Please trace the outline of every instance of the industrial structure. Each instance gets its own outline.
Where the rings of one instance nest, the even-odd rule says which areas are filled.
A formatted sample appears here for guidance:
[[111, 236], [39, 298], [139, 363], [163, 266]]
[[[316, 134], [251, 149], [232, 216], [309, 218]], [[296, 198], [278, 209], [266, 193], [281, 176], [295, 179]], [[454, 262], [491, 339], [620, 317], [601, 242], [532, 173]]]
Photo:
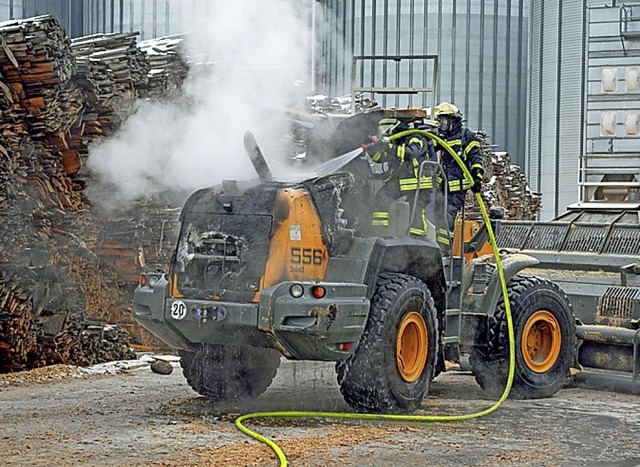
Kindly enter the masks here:
[[[352, 92], [352, 56], [399, 55], [436, 55], [440, 58], [437, 97], [457, 103], [462, 108], [469, 127], [486, 131], [495, 146], [510, 153], [514, 163], [523, 167], [532, 188], [544, 196], [541, 219], [548, 220], [562, 214], [568, 205], [612, 198], [617, 182], [639, 182], [637, 168], [623, 162], [638, 140], [637, 84], [640, 48], [640, 1], [571, 0], [553, 1], [500, 0], [479, 2], [468, 0], [309, 0], [296, 4], [316, 36], [317, 47], [310, 55], [313, 76], [309, 77], [314, 92], [335, 96]], [[22, 18], [47, 13], [56, 15], [72, 37], [99, 33], [139, 31], [141, 40], [187, 31], [196, 16], [215, 5], [197, 0], [1, 0], [0, 20]], [[430, 71], [423, 69], [400, 70], [381, 63], [368, 70], [355, 70], [358, 86], [421, 86]], [[426, 97], [411, 95], [402, 97], [377, 96], [384, 107], [427, 105]]]
[[[455, 102], [462, 110], [470, 128], [477, 129], [481, 128], [489, 134], [493, 143], [510, 152], [515, 163], [523, 164], [525, 154], [528, 14], [528, 1], [497, 0], [493, 2], [457, 1], [453, 0], [395, 1], [327, 0], [322, 2], [329, 12], [320, 37], [324, 38], [319, 55], [325, 58], [319, 67], [320, 91], [333, 96], [350, 92], [351, 55], [437, 55], [439, 59], [439, 97], [444, 100]], [[419, 68], [397, 75], [391, 67], [380, 66], [365, 72], [369, 84], [394, 87], [398, 84], [420, 86], [424, 81], [425, 71]], [[394, 101], [381, 97], [382, 106], [408, 106], [405, 102], [397, 101], [394, 95]], [[408, 99], [409, 106], [426, 105], [426, 101]]]

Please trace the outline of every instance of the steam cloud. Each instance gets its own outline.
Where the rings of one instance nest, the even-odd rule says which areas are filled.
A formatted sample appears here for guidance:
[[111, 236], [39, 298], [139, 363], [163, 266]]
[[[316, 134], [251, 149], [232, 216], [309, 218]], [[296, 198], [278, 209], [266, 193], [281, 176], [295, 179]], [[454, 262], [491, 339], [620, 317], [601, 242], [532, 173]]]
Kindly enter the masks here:
[[218, 183], [225, 179], [252, 179], [257, 177], [243, 146], [243, 135], [246, 130], [252, 130], [267, 156], [277, 151], [288, 129], [284, 120], [275, 116], [289, 103], [301, 100], [308, 90], [293, 85], [298, 80], [308, 81], [310, 56], [310, 30], [294, 5], [309, 4], [290, 0], [235, 0], [231, 2], [212, 2], [201, 0], [194, 10], [194, 23], [184, 29], [191, 32], [186, 41], [188, 57], [210, 65], [194, 65], [184, 87], [184, 96], [177, 101], [168, 103], [142, 102], [116, 135], [91, 148], [87, 165], [100, 174], [102, 180], [113, 186], [108, 195], [101, 194], [99, 202], [117, 203], [167, 190], [189, 191]]

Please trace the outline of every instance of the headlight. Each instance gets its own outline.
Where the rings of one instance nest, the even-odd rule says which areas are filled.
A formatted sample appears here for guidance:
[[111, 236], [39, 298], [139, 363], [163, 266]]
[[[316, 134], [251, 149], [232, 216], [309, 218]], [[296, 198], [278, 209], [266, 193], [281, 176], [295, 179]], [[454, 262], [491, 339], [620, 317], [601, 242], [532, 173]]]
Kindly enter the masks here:
[[295, 298], [299, 298], [303, 295], [304, 291], [303, 287], [299, 284], [295, 284], [291, 286], [290, 291], [291, 295]]
[[153, 275], [148, 278], [148, 283], [149, 287], [153, 287], [158, 283], [159, 279], [157, 276], [153, 276]]

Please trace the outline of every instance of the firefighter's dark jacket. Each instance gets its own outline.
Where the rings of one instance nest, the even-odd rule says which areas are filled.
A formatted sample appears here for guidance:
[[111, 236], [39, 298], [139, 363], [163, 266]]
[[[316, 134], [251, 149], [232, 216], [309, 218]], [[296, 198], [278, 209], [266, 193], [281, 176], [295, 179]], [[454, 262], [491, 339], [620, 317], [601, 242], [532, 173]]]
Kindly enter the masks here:
[[[483, 158], [480, 148], [480, 144], [474, 132], [468, 129], [463, 127], [461, 122], [454, 122], [456, 123], [450, 131], [441, 135], [442, 139], [446, 141], [466, 165], [468, 169], [476, 179], [481, 179], [483, 171]], [[452, 193], [470, 188], [470, 183], [466, 180], [462, 169], [450, 153], [442, 147], [441, 150], [441, 162], [449, 184], [448, 191]]]

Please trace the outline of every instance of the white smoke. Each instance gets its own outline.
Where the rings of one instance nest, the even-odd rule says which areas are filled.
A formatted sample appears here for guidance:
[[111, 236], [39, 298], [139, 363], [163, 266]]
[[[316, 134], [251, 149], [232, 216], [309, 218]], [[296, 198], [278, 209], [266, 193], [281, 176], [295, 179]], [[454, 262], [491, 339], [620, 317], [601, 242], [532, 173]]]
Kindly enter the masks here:
[[309, 82], [310, 46], [310, 29], [295, 7], [295, 0], [235, 0], [231, 2], [212, 2], [201, 0], [193, 10], [196, 14], [186, 43], [188, 55], [208, 65], [194, 65], [184, 87], [184, 96], [178, 101], [169, 103], [143, 102], [115, 136], [105, 140], [90, 150], [89, 167], [98, 172], [103, 180], [115, 187], [108, 196], [110, 203], [124, 201], [170, 189], [186, 191], [216, 184], [225, 179], [252, 179], [258, 177], [243, 147], [243, 136], [246, 130], [253, 131], [262, 149], [270, 159], [275, 158], [288, 129], [282, 110], [291, 103], [301, 102], [308, 90], [293, 83]]

